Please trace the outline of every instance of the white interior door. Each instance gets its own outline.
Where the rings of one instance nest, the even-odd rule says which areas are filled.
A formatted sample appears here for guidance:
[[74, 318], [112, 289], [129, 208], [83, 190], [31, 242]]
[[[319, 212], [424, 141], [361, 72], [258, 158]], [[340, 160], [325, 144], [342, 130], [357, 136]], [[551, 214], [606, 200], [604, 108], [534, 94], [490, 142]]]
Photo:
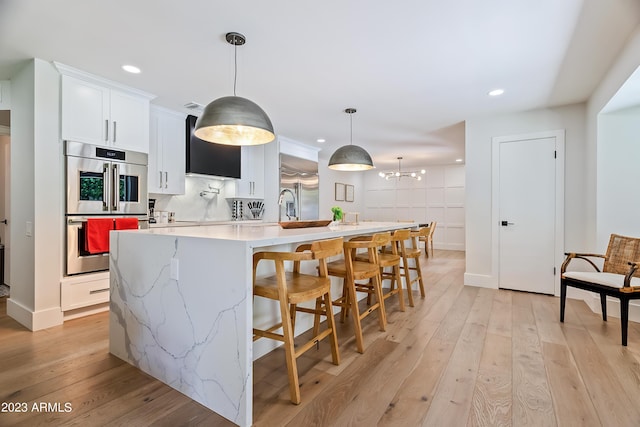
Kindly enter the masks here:
[[504, 141], [499, 144], [499, 287], [503, 288], [547, 294], [554, 294], [555, 282], [556, 202], [556, 137]]
[[8, 241], [9, 233], [7, 222], [9, 211], [9, 182], [10, 160], [10, 136], [4, 132], [0, 132], [0, 222], [0, 241], [4, 246], [4, 276], [3, 278], [4, 284], [10, 284], [9, 269], [9, 256], [10, 246]]

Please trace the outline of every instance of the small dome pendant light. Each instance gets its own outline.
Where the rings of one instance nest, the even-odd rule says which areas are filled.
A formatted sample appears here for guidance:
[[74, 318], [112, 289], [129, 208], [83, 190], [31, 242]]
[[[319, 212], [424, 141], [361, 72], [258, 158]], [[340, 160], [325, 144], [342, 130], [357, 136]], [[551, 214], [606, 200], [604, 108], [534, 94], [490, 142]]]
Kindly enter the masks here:
[[196, 121], [194, 132], [195, 136], [205, 141], [227, 145], [258, 145], [268, 143], [276, 139], [272, 123], [266, 113], [256, 104], [248, 99], [236, 96], [237, 66], [237, 46], [245, 44], [246, 40], [242, 34], [234, 32], [226, 33], [226, 41], [234, 46], [234, 95], [220, 98], [213, 101], [206, 106], [202, 114]]
[[350, 145], [346, 145], [339, 148], [334, 152], [330, 158], [328, 166], [330, 169], [342, 171], [361, 171], [373, 169], [373, 162], [370, 155], [361, 147], [353, 144], [353, 136], [352, 115], [356, 112], [356, 108], [348, 108], [344, 110], [350, 117], [350, 127], [351, 131], [350, 140]]

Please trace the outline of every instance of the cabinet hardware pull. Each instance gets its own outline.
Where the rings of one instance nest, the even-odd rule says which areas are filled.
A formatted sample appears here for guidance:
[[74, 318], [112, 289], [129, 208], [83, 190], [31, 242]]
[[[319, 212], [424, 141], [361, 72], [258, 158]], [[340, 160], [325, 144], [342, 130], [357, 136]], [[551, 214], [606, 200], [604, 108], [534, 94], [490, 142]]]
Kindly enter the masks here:
[[116, 140], [117, 121], [116, 123], [116, 121], [113, 121], [113, 141], [115, 144]]
[[160, 179], [160, 183], [159, 188], [162, 188], [163, 186], [163, 178], [162, 171], [159, 171]]
[[163, 172], [165, 173], [165, 188], [168, 188], [168, 173], [167, 171]]
[[109, 123], [108, 119], [105, 119], [105, 142], [108, 142], [109, 138]]
[[102, 289], [92, 290], [88, 293], [91, 295], [101, 293], [108, 292], [109, 290], [109, 288], [104, 288]]
[[103, 167], [103, 184], [102, 207], [102, 211], [108, 211], [110, 202], [111, 195], [110, 189], [111, 183], [109, 177], [109, 164], [104, 162]]
[[113, 186], [112, 191], [112, 209], [118, 212], [119, 208], [120, 188], [120, 181], [119, 168], [117, 164], [113, 164], [112, 177]]

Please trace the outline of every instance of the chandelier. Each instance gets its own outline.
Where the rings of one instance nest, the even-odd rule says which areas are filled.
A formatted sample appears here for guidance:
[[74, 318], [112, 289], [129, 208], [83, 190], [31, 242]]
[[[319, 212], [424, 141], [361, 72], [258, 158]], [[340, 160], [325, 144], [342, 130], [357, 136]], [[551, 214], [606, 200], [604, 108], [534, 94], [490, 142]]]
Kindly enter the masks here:
[[404, 157], [397, 157], [398, 161], [398, 170], [395, 172], [379, 172], [379, 176], [388, 180], [394, 178], [400, 179], [403, 177], [413, 178], [414, 179], [421, 180], [423, 175], [427, 172], [423, 169], [419, 171], [411, 172], [403, 172], [401, 168], [401, 161]]

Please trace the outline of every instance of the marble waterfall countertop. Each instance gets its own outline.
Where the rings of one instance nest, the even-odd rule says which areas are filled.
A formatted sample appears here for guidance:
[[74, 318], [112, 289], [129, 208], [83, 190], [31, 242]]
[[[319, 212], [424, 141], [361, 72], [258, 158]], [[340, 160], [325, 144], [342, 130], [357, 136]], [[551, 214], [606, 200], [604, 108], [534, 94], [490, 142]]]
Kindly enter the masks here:
[[[252, 341], [252, 326], [271, 322], [277, 310], [270, 306], [271, 301], [254, 302], [252, 291], [252, 255], [259, 250], [292, 250], [299, 243], [342, 236], [346, 237], [418, 226], [414, 223], [363, 222], [357, 225], [341, 224], [317, 228], [283, 229], [278, 225], [266, 223], [255, 224], [247, 223], [165, 227], [142, 230], [112, 231], [110, 245], [110, 352], [241, 426], [250, 426], [252, 422], [252, 361], [271, 348], [261, 349], [259, 345], [262, 341], [275, 346], [270, 340]], [[306, 327], [301, 318], [296, 324], [299, 334]], [[260, 263], [259, 268], [272, 268], [266, 263]], [[259, 269], [260, 274], [269, 272]]]

